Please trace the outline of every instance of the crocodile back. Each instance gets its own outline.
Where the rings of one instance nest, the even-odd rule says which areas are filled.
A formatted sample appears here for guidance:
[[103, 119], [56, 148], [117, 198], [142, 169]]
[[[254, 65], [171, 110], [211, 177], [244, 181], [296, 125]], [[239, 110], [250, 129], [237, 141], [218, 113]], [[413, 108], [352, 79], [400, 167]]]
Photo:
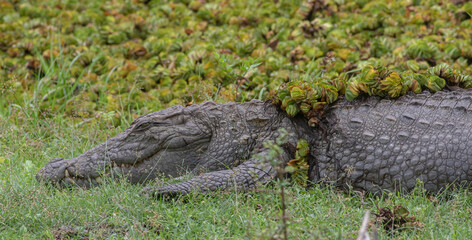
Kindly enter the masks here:
[[339, 186], [350, 186], [355, 189], [376, 192], [381, 189], [388, 190], [396, 190], [401, 189], [409, 191], [417, 185], [417, 179], [422, 181], [426, 190], [436, 192], [445, 189], [448, 185], [456, 183], [472, 183], [472, 91], [460, 90], [434, 93], [409, 94], [397, 99], [383, 99], [376, 97], [372, 97], [351, 101], [341, 100], [328, 108], [323, 121], [317, 129], [317, 139], [312, 149], [312, 154], [314, 158], [310, 164], [310, 180], [334, 183]]

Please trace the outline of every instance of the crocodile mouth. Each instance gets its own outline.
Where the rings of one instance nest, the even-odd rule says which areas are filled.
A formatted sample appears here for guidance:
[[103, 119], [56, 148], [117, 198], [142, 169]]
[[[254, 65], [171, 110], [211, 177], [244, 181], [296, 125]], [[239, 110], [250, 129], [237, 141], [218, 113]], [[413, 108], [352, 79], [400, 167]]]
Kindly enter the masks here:
[[94, 170], [94, 174], [87, 176], [80, 176], [76, 171], [74, 166], [66, 167], [63, 174], [65, 176], [60, 180], [58, 182], [61, 187], [75, 186], [88, 188], [100, 185], [102, 184], [105, 178], [125, 179], [129, 182], [134, 183], [141, 183], [155, 178], [158, 171], [154, 171], [146, 168], [149, 164], [150, 157], [133, 164], [121, 163], [112, 162], [107, 164], [101, 169]]
[[87, 178], [76, 176], [71, 176], [68, 171], [67, 168], [64, 172], [65, 176], [59, 183], [59, 187], [64, 187], [75, 186], [88, 188], [102, 184], [102, 177], [91, 178]]
[[92, 167], [89, 164], [85, 165], [88, 169], [85, 171], [80, 171], [83, 165], [77, 162], [77, 158], [69, 159], [55, 158], [38, 172], [36, 176], [37, 180], [40, 181], [48, 182], [59, 188], [64, 187], [73, 187], [75, 186], [87, 188], [93, 187], [102, 184], [104, 179], [107, 178], [118, 179], [123, 178], [132, 183], [141, 183], [153, 179], [159, 175], [156, 164], [158, 163], [150, 160], [156, 156], [156, 154], [133, 164], [125, 163], [119, 163], [112, 161], [103, 162]]
[[[52, 183], [58, 187], [72, 187], [76, 186], [81, 187], [88, 188], [100, 185], [107, 179], [124, 179], [128, 182], [133, 183], [144, 183], [158, 178], [169, 177], [177, 177], [187, 173], [195, 167], [205, 151], [206, 147], [201, 145], [198, 150], [193, 149], [186, 152], [181, 152], [177, 149], [166, 149], [166, 151], [160, 151], [150, 156], [140, 159], [133, 163], [120, 163], [113, 160], [101, 161], [101, 163], [85, 164], [78, 162], [77, 158], [73, 159], [68, 159], [56, 158], [52, 160], [50, 166], [45, 167], [38, 172], [37, 177], [39, 181], [46, 181]], [[85, 171], [80, 171], [83, 165], [89, 170]]]

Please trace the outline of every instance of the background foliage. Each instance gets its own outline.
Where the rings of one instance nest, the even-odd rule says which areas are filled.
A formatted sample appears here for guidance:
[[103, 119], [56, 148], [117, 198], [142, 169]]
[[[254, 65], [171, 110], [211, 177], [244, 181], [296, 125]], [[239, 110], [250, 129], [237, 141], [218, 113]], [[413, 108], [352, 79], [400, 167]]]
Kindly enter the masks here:
[[[426, 78], [423, 84], [416, 84], [414, 74], [420, 74], [441, 63], [446, 63], [458, 73], [471, 74], [469, 63], [472, 59], [470, 10], [472, 3], [459, 1], [327, 1], [321, 0], [299, 1], [217, 1], [194, 0], [173, 1], [157, 0], [99, 1], [0, 1], [0, 75], [2, 79], [2, 106], [31, 104], [44, 115], [63, 112], [79, 121], [112, 112], [115, 125], [119, 124], [120, 112], [148, 112], [173, 105], [199, 103], [205, 100], [228, 101], [242, 101], [273, 98], [279, 101], [289, 114], [293, 115], [301, 111], [307, 115], [316, 105], [334, 101], [340, 91], [352, 98], [363, 92], [372, 94], [371, 88], [381, 85], [382, 95], [398, 96], [408, 89], [416, 91], [426, 88], [436, 91], [444, 86], [441, 80]], [[471, 78], [465, 74], [455, 85], [471, 86]], [[367, 73], [380, 67], [381, 74]], [[280, 89], [286, 90], [276, 97], [275, 91]], [[3, 106], [2, 113], [12, 112]]]

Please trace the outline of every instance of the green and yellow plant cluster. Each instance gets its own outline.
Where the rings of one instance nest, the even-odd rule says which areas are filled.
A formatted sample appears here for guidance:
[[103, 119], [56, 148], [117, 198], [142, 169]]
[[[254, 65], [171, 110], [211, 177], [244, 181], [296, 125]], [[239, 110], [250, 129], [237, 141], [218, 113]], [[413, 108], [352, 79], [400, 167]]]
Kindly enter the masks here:
[[[433, 92], [439, 91], [446, 86], [466, 88], [472, 87], [472, 81], [470, 64], [472, 59], [469, 55], [471, 45], [470, 36], [471, 31], [470, 24], [471, 3], [440, 1], [399, 1], [395, 2], [381, 1], [372, 1], [359, 8], [351, 9], [353, 13], [340, 13], [338, 8], [338, 17], [323, 22], [329, 26], [334, 26], [328, 33], [324, 32], [312, 41], [325, 50], [324, 55], [309, 62], [303, 73], [282, 86], [275, 99], [289, 115], [294, 116], [300, 112], [309, 118], [310, 125], [316, 125], [325, 105], [334, 102], [340, 94], [351, 100], [360, 95], [374, 95], [393, 98], [403, 95], [410, 91], [417, 93], [427, 89]], [[329, 3], [324, 5], [318, 1], [308, 1], [299, 12], [311, 17], [319, 11], [312, 12], [314, 7], [321, 6], [330, 7]], [[324, 18], [315, 18], [310, 23], [312, 27]], [[344, 7], [351, 5], [347, 2]]]
[[208, 0], [116, 0], [102, 1], [44, 0], [34, 1], [16, 0], [10, 1], [0, 0], [0, 51], [1, 105], [10, 107], [1, 111], [11, 111], [11, 105], [31, 106], [45, 115], [62, 112], [80, 121], [106, 113], [119, 122], [119, 112], [128, 112], [134, 115], [178, 104], [194, 104], [205, 100], [226, 101], [246, 101], [252, 99], [272, 99], [292, 116], [300, 112], [309, 118], [312, 125], [316, 124], [318, 115], [325, 105], [335, 101], [341, 93], [351, 100], [359, 95], [377, 95], [395, 98], [409, 91], [418, 92], [427, 89], [438, 91], [446, 85], [471, 87], [472, 35], [472, 3], [464, 1], [406, 0], [396, 1], [340, 0], [248, 1]]

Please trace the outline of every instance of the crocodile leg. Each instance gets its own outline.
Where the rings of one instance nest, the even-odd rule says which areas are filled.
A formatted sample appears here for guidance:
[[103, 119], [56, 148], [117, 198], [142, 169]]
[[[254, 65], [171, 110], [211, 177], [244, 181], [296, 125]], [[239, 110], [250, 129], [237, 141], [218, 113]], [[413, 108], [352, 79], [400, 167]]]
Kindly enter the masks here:
[[[269, 163], [259, 160], [256, 154], [252, 158], [237, 166], [231, 169], [211, 172], [202, 174], [194, 178], [184, 182], [158, 187], [148, 187], [143, 189], [143, 193], [159, 198], [160, 197], [170, 197], [187, 194], [193, 191], [202, 192], [204, 193], [219, 190], [226, 190], [230, 189], [245, 190], [254, 188], [259, 184], [264, 184], [269, 182], [275, 178], [277, 172]], [[288, 153], [284, 152], [282, 157], [280, 156], [282, 161], [286, 163], [290, 158]], [[262, 155], [267, 153], [267, 150], [263, 150], [257, 153]]]

